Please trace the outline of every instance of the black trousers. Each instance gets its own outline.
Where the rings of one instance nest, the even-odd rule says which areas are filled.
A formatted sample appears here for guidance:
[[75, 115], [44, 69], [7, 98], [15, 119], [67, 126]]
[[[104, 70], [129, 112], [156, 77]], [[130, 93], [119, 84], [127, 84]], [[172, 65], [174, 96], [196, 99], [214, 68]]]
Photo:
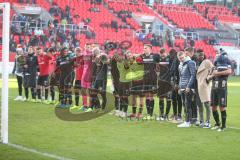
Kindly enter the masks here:
[[186, 93], [184, 90], [181, 94], [183, 104], [184, 104], [185, 117], [185, 121], [187, 122], [191, 122], [192, 118], [192, 105], [194, 93], [191, 91], [187, 93]]
[[172, 100], [173, 112], [174, 116], [180, 116], [181, 118], [182, 110], [182, 102], [181, 95], [179, 95], [177, 90], [173, 90], [172, 93]]
[[193, 93], [192, 104], [192, 121], [191, 119], [192, 123], [195, 123], [197, 121], [198, 117], [198, 108], [202, 108], [202, 104], [199, 96], [198, 91], [199, 90], [195, 89], [195, 93]]
[[19, 96], [22, 96], [22, 92], [23, 82], [23, 77], [22, 76], [18, 76], [16, 75], [18, 86], [18, 92]]

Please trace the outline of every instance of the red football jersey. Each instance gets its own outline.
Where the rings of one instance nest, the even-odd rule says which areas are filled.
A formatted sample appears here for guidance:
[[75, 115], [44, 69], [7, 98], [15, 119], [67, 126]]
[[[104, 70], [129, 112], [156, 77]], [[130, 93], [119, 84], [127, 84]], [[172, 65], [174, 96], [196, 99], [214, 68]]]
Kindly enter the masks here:
[[40, 76], [44, 76], [49, 75], [49, 66], [51, 58], [50, 56], [41, 54], [41, 55], [38, 56], [38, 61]]

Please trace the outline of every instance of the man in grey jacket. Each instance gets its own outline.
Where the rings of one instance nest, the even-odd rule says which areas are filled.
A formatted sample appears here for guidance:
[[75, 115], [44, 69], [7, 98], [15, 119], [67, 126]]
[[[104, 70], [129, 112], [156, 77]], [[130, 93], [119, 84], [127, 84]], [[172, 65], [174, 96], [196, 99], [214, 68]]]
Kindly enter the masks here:
[[185, 120], [186, 121], [181, 124], [180, 124], [177, 126], [181, 128], [186, 127], [190, 127], [191, 125], [190, 120], [191, 122], [192, 114], [192, 101], [194, 90], [194, 84], [196, 77], [196, 63], [193, 61], [192, 61], [190, 57], [186, 56], [187, 55], [183, 52], [179, 52], [178, 54], [178, 58], [180, 62], [179, 69], [179, 79], [180, 77], [179, 86], [179, 90], [181, 94], [183, 103], [185, 107], [185, 116], [186, 116]]

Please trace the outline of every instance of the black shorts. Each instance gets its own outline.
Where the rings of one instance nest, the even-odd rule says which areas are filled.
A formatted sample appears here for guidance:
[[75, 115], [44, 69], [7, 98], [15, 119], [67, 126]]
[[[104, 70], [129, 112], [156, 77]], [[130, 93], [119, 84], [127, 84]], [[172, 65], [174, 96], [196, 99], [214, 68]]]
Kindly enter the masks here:
[[159, 80], [158, 83], [158, 89], [157, 96], [161, 98], [161, 97], [165, 98], [170, 99], [172, 98], [172, 94], [173, 88], [172, 84], [170, 82], [166, 81]]
[[92, 88], [95, 89], [103, 91], [106, 91], [106, 87], [107, 81], [105, 80], [97, 80], [92, 84]]
[[23, 84], [24, 88], [29, 88], [27, 87], [34, 88], [36, 87], [36, 76], [32, 75], [34, 76], [30, 75], [24, 75], [23, 80]]
[[81, 89], [81, 80], [75, 80], [74, 89]]
[[45, 76], [39, 76], [38, 79], [37, 84], [41, 86], [49, 86], [49, 76], [47, 75]]
[[74, 72], [72, 72], [68, 74], [60, 74], [60, 79], [59, 80], [60, 84], [60, 88], [71, 88], [73, 85], [73, 83], [75, 76]]
[[144, 97], [146, 88], [145, 89], [144, 82], [143, 80], [138, 80], [140, 81], [132, 81], [130, 84], [130, 94], [132, 95], [136, 95], [142, 97]]
[[129, 96], [129, 87], [130, 83], [128, 82], [119, 82], [119, 91], [118, 89], [119, 93], [119, 96]]
[[158, 95], [160, 99], [166, 98], [168, 100], [172, 100], [172, 95], [173, 91], [171, 91], [167, 92], [167, 93], [163, 95], [159, 95], [158, 93]]
[[156, 79], [151, 79], [153, 80], [148, 79], [146, 80], [145, 78], [143, 86], [143, 91], [146, 95], [146, 93], [149, 94], [149, 93], [152, 94], [156, 94], [158, 90], [157, 82]]
[[219, 89], [212, 89], [211, 92], [211, 106], [214, 106], [227, 107], [227, 88], [221, 88]]
[[50, 86], [59, 86], [60, 84], [60, 73], [54, 73], [49, 76]]
[[113, 81], [114, 92], [113, 93], [114, 95], [118, 95], [119, 93], [119, 82], [115, 82]]

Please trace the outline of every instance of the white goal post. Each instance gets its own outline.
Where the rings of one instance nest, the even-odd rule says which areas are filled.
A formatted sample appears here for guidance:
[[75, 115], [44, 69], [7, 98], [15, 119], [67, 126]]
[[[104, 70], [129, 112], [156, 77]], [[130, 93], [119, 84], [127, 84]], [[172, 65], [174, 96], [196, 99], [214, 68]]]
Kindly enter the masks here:
[[8, 71], [9, 65], [9, 42], [10, 34], [9, 36], [10, 26], [10, 3], [0, 3], [0, 7], [3, 11], [3, 20], [2, 40], [2, 44], [3, 48], [2, 53], [2, 92], [1, 98], [2, 96], [1, 105], [1, 142], [5, 144], [9, 143], [8, 142], [8, 81], [9, 75]]

